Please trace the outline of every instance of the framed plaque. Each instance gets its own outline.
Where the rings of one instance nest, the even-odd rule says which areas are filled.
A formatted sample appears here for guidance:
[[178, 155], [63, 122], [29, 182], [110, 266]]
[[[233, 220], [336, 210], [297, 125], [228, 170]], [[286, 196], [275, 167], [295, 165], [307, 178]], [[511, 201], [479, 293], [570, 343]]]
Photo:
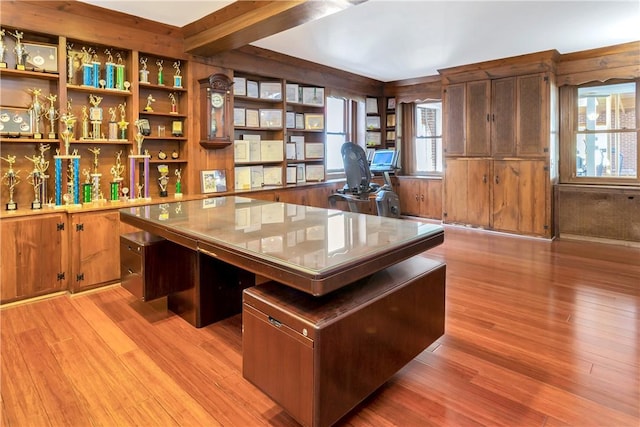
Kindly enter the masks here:
[[279, 82], [260, 82], [260, 98], [265, 99], [278, 100], [282, 100], [282, 84]]
[[324, 106], [324, 88], [314, 87], [304, 87], [302, 90], [302, 100], [303, 104], [317, 106]]
[[278, 109], [259, 109], [260, 117], [260, 128], [282, 128], [283, 124], [283, 111]]
[[324, 130], [324, 115], [320, 114], [312, 114], [306, 113], [304, 116], [305, 123], [304, 130]]
[[24, 48], [29, 54], [26, 61], [26, 65], [27, 69], [32, 69], [35, 71], [42, 71], [50, 73], [58, 73], [58, 65], [57, 46], [53, 45], [29, 42], [23, 42]]
[[21, 135], [30, 135], [33, 133], [32, 128], [32, 115], [31, 110], [25, 108], [13, 107], [0, 107], [0, 135], [7, 136], [13, 136], [17, 137]]

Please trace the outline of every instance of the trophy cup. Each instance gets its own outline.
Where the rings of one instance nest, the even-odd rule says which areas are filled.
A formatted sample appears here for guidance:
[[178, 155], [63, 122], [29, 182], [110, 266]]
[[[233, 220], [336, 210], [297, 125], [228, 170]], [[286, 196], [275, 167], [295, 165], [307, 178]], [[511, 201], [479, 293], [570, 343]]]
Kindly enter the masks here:
[[102, 175], [99, 171], [99, 167], [98, 156], [100, 153], [100, 148], [94, 147], [93, 149], [89, 147], [88, 151], [94, 154], [93, 169], [93, 173], [91, 173], [92, 191], [91, 199], [95, 202], [103, 200], [102, 193], [100, 189], [100, 179]]
[[101, 64], [97, 53], [94, 49], [91, 64], [93, 70], [92, 73], [92, 85], [95, 89], [96, 88], [100, 87], [100, 66]]
[[[143, 198], [142, 191], [144, 188], [144, 198], [149, 198], [149, 162], [150, 156], [146, 150], [143, 154], [142, 145], [144, 138], [142, 131], [142, 120], [139, 119], [134, 122], [137, 128], [137, 132], [135, 136], [135, 140], [137, 144], [137, 154], [133, 154], [133, 149], [129, 157], [128, 155], [130, 164], [129, 171], [130, 176], [129, 183], [129, 187], [132, 191], [130, 200], [134, 200], [133, 190], [137, 185], [138, 191], [138, 198]], [[144, 179], [144, 184], [140, 184], [136, 185], [136, 175], [137, 163], [142, 160], [144, 169], [143, 173]]]
[[44, 183], [44, 175], [43, 166], [46, 172], [49, 162], [45, 162], [38, 156], [35, 155], [31, 157], [25, 156], [25, 158], [33, 162], [34, 168], [30, 174], [27, 177], [28, 182], [33, 186], [34, 190], [34, 200], [32, 203], [32, 210], [42, 209], [42, 202], [40, 198], [41, 188]]
[[170, 102], [171, 108], [170, 114], [178, 114], [177, 108], [177, 104], [176, 95], [173, 93], [169, 93], [168, 97], [170, 98]]
[[67, 84], [73, 84], [74, 76], [75, 60], [80, 56], [73, 52], [73, 43], [67, 43], [66, 47], [67, 61]]
[[177, 199], [181, 199], [183, 195], [181, 189], [181, 170], [182, 169], [178, 168], [175, 170], [176, 182], [176, 192], [174, 196]]
[[81, 64], [83, 72], [83, 81], [82, 86], [93, 86], [93, 66], [91, 62], [92, 56], [92, 50], [82, 46], [81, 52], [82, 52], [81, 60]]
[[57, 95], [51, 94], [46, 98], [49, 100], [49, 107], [45, 114], [46, 118], [49, 120], [50, 130], [48, 136], [49, 139], [56, 139], [57, 137], [55, 124], [55, 120], [56, 120], [60, 117], [59, 113], [55, 108], [54, 103], [57, 99]]
[[33, 96], [33, 100], [30, 109], [34, 126], [33, 132], [34, 139], [42, 139], [42, 134], [40, 131], [40, 121], [43, 114], [43, 107], [41, 103], [39, 98], [41, 91], [41, 89], [34, 88], [29, 90]]
[[116, 164], [111, 167], [110, 172], [112, 176], [112, 181], [110, 184], [110, 189], [111, 201], [118, 201], [119, 197], [121, 184], [124, 178], [123, 179], [122, 175], [124, 171], [124, 166], [121, 162], [122, 151], [119, 151], [116, 155]]
[[124, 81], [125, 75], [125, 67], [123, 61], [121, 52], [117, 52], [116, 55], [117, 61], [116, 66], [116, 77], [115, 88], [119, 90], [125, 90], [124, 84], [125, 80]]
[[70, 142], [74, 135], [74, 126], [77, 118], [73, 114], [71, 108], [71, 102], [69, 99], [67, 108], [67, 112], [60, 117], [60, 119], [64, 124], [64, 129], [61, 135], [63, 139], [65, 148], [65, 155], [69, 155]]
[[103, 97], [96, 96], [90, 93], [89, 97], [89, 101], [92, 106], [90, 109], [89, 116], [91, 121], [92, 127], [92, 139], [97, 140], [102, 139], [101, 129], [101, 125], [103, 118], [103, 109], [99, 107]]
[[119, 104], [118, 106], [120, 113], [120, 120], [117, 124], [120, 131], [119, 139], [123, 140], [127, 140], [127, 128], [129, 123], [125, 120], [126, 113], [125, 109], [126, 105], [126, 102], [122, 103], [124, 104]]
[[176, 71], [173, 77], [174, 81], [174, 87], [177, 88], [182, 88], [182, 79], [180, 67], [180, 62], [179, 60], [175, 62], [174, 61], [173, 67]]
[[113, 61], [113, 57], [110, 50], [106, 48], [105, 53], [106, 57], [105, 68], [105, 89], [115, 89], [115, 68], [116, 64]]
[[40, 155], [39, 159], [40, 161], [39, 165], [39, 169], [41, 173], [42, 184], [40, 187], [40, 195], [39, 199], [43, 202], [46, 203], [48, 199], [48, 180], [50, 176], [47, 173], [49, 162], [44, 160], [46, 159], [45, 153], [51, 148], [50, 144], [43, 144], [41, 143], [39, 147]]
[[0, 68], [7, 68], [7, 64], [5, 60], [5, 55], [7, 51], [7, 47], [4, 40], [5, 35], [5, 31], [4, 29], [0, 29]]
[[8, 186], [9, 190], [9, 200], [6, 206], [6, 210], [11, 211], [17, 210], [18, 206], [16, 202], [13, 199], [15, 186], [20, 182], [19, 171], [13, 171], [13, 164], [15, 163], [16, 157], [8, 154], [6, 158], [0, 156], [0, 159], [7, 161], [9, 164], [9, 168], [7, 172], [6, 171], [2, 178], [4, 184]]
[[140, 64], [142, 64], [142, 69], [140, 69], [139, 74], [139, 83], [147, 84], [151, 83], [149, 81], [149, 71], [147, 67], [148, 58], [144, 57], [140, 57]]
[[16, 41], [14, 48], [14, 52], [16, 56], [16, 63], [15, 68], [22, 71], [26, 70], [25, 64], [28, 53], [22, 43], [22, 40], [24, 33], [16, 30], [15, 33], [11, 34], [15, 37]]
[[89, 125], [89, 117], [88, 110], [86, 106], [82, 106], [82, 135], [80, 139], [82, 140], [86, 140], [90, 138]]
[[152, 93], [151, 95], [150, 93], [147, 98], [147, 103], [145, 107], [144, 106], [144, 111], [149, 112], [153, 112], [153, 107], [152, 109], [151, 103], [156, 101], [153, 97]]
[[158, 73], [157, 75], [158, 85], [163, 86], [164, 86], [163, 73], [163, 60], [160, 59], [156, 61], [156, 65], [158, 66]]
[[168, 165], [160, 164], [158, 167], [158, 171], [160, 174], [158, 181], [160, 189], [160, 197], [167, 197], [168, 195], [167, 188], [169, 180], [168, 173], [169, 175], [169, 170]]
[[92, 199], [92, 187], [90, 175], [90, 171], [87, 169], [83, 169], [81, 174], [85, 176], [85, 181], [82, 186], [83, 192], [82, 191], [83, 197], [83, 203], [90, 203]]
[[118, 138], [118, 124], [116, 121], [116, 107], [110, 107], [108, 111], [109, 111], [110, 115], [110, 119], [108, 125], [108, 140], [117, 140]]

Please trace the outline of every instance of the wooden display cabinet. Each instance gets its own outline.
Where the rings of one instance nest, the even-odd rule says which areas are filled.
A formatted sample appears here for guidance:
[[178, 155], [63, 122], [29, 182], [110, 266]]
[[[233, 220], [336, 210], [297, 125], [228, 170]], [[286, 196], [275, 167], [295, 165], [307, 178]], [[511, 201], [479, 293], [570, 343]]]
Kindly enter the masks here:
[[402, 176], [397, 178], [398, 183], [397, 190], [400, 201], [401, 209], [402, 214], [434, 219], [442, 219], [442, 179], [434, 179], [410, 177], [404, 177]]
[[67, 243], [68, 237], [68, 229], [66, 223], [66, 213], [56, 213], [16, 217], [17, 218], [3, 218], [0, 222], [2, 238], [0, 265], [0, 302], [4, 303], [60, 291], [66, 290], [69, 276]]

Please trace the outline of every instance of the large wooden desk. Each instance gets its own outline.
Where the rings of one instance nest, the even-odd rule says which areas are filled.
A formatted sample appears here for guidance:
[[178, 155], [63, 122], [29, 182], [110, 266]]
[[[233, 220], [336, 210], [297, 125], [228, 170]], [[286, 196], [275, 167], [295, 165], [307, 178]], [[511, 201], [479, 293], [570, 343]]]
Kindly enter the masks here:
[[132, 207], [120, 210], [121, 221], [167, 239], [182, 253], [187, 249], [192, 259], [179, 267], [184, 269], [192, 286], [188, 289], [169, 294], [168, 307], [198, 328], [241, 311], [242, 289], [256, 284], [256, 276], [270, 279], [316, 296], [324, 295], [420, 253], [443, 242], [444, 232], [441, 226], [405, 220], [232, 196], [211, 199]]

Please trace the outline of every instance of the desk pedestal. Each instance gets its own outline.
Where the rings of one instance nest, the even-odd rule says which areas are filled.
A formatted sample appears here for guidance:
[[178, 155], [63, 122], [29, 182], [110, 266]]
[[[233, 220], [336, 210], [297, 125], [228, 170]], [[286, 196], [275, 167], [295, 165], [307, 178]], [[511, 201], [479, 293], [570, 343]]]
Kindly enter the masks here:
[[444, 333], [445, 293], [445, 265], [422, 257], [416, 256], [322, 297], [314, 297], [286, 286], [271, 282], [247, 289], [243, 293], [243, 376], [262, 390], [304, 426], [328, 426], [336, 422]]

